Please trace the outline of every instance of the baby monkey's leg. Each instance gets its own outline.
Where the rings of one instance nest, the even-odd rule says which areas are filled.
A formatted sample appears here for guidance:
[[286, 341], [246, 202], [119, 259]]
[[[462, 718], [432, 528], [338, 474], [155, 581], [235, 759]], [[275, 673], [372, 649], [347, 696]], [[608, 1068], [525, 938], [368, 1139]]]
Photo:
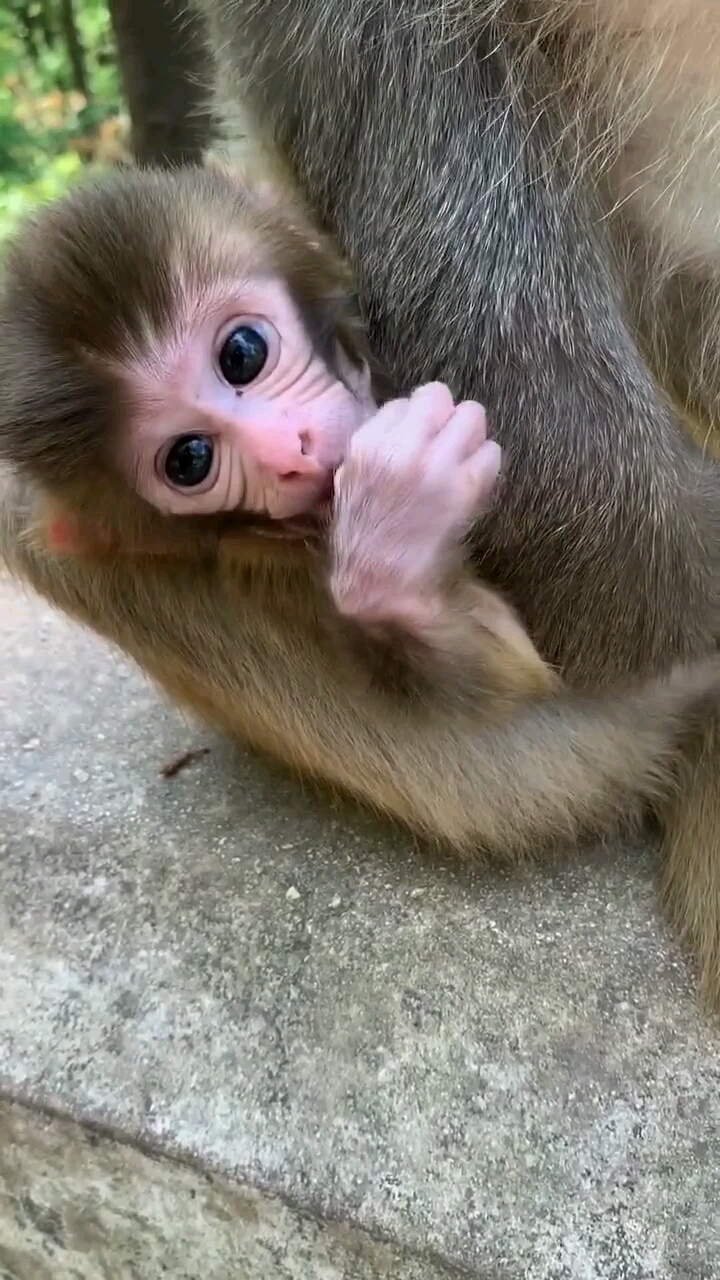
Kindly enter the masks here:
[[505, 701], [547, 696], [560, 691], [562, 682], [558, 674], [542, 659], [518, 617], [498, 593], [465, 574], [455, 583], [449, 586], [435, 617], [426, 619], [421, 643], [414, 652], [409, 640], [404, 647], [410, 664], [418, 664], [437, 685], [444, 685], [448, 693], [472, 700], [483, 696], [501, 706]]

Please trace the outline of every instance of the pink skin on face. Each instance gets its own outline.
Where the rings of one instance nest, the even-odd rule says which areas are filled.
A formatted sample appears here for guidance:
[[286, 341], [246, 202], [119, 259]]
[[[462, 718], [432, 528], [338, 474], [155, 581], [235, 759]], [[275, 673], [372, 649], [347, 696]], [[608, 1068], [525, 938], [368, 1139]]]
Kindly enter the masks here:
[[[347, 365], [348, 387], [330, 371], [314, 350], [289, 293], [281, 283], [270, 279], [231, 283], [222, 294], [189, 305], [185, 323], [178, 326], [177, 337], [126, 372], [137, 407], [123, 464], [136, 491], [163, 513], [189, 515], [238, 510], [261, 513], [280, 521], [312, 510], [328, 494], [334, 472], [346, 454], [351, 435], [375, 410], [367, 377]], [[268, 351], [267, 362], [252, 383], [238, 387], [228, 384], [218, 361], [226, 339], [240, 325], [251, 325], [265, 340]], [[206, 479], [191, 488], [174, 484], [165, 475], [165, 458], [175, 442], [182, 436], [206, 436], [213, 444], [213, 465]]]
[[[187, 515], [242, 510], [284, 520], [317, 510], [335, 486], [335, 499], [330, 537], [333, 561], [330, 589], [339, 611], [369, 627], [391, 621], [418, 632], [443, 609], [442, 577], [455, 546], [489, 503], [501, 462], [500, 447], [487, 439], [485, 410], [474, 401], [455, 405], [447, 386], [436, 383], [419, 388], [409, 399], [395, 400], [378, 411], [370, 395], [369, 378], [346, 363], [347, 386], [332, 374], [314, 349], [287, 289], [278, 280], [233, 281], [206, 299], [192, 298], [174, 339], [126, 371], [137, 407], [123, 463], [129, 479], [138, 492], [163, 513]], [[221, 368], [220, 354], [227, 338], [240, 325], [248, 325], [265, 339], [268, 355], [261, 369], [248, 385], [232, 386]], [[213, 464], [203, 482], [188, 488], [171, 482], [164, 469], [168, 453], [181, 436], [207, 437], [213, 444]]]

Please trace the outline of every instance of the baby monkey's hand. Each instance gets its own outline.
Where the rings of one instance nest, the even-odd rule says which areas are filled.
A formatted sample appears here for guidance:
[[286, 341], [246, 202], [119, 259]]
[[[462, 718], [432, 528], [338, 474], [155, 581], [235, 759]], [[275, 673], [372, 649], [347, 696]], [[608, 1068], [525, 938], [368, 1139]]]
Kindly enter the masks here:
[[465, 401], [456, 406], [446, 385], [434, 383], [419, 388], [410, 398], [389, 402], [354, 434], [346, 459], [335, 476], [335, 507], [331, 541], [332, 564], [330, 586], [334, 602], [341, 614], [367, 627], [397, 625], [416, 634], [443, 610], [443, 580], [454, 560], [459, 542], [488, 504], [502, 463], [499, 445], [487, 439], [486, 411], [477, 402]]

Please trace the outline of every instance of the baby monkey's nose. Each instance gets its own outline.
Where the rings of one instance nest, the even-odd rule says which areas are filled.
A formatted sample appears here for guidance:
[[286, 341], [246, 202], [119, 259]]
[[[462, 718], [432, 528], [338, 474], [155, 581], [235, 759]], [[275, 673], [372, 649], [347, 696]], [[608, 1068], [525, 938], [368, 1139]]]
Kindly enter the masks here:
[[283, 413], [264, 413], [243, 425], [243, 447], [260, 466], [273, 473], [281, 480], [315, 477], [324, 469], [317, 457], [317, 438], [312, 428]]

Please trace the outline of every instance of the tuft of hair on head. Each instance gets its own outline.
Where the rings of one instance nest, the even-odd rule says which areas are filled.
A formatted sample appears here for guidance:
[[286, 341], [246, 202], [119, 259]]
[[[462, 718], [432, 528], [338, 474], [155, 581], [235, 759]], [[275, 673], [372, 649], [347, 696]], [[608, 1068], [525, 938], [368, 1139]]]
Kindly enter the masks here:
[[353, 310], [350, 277], [328, 240], [313, 227], [300, 208], [230, 172], [201, 166], [174, 169], [126, 168], [74, 188], [68, 195], [30, 217], [8, 247], [0, 296], [0, 456], [59, 494], [77, 482], [112, 474], [116, 443], [131, 411], [121, 369], [150, 357], [160, 342], [173, 338], [190, 310], [229, 280], [251, 273], [277, 275], [286, 281], [317, 344], [337, 338], [358, 363], [365, 356], [362, 331]]

